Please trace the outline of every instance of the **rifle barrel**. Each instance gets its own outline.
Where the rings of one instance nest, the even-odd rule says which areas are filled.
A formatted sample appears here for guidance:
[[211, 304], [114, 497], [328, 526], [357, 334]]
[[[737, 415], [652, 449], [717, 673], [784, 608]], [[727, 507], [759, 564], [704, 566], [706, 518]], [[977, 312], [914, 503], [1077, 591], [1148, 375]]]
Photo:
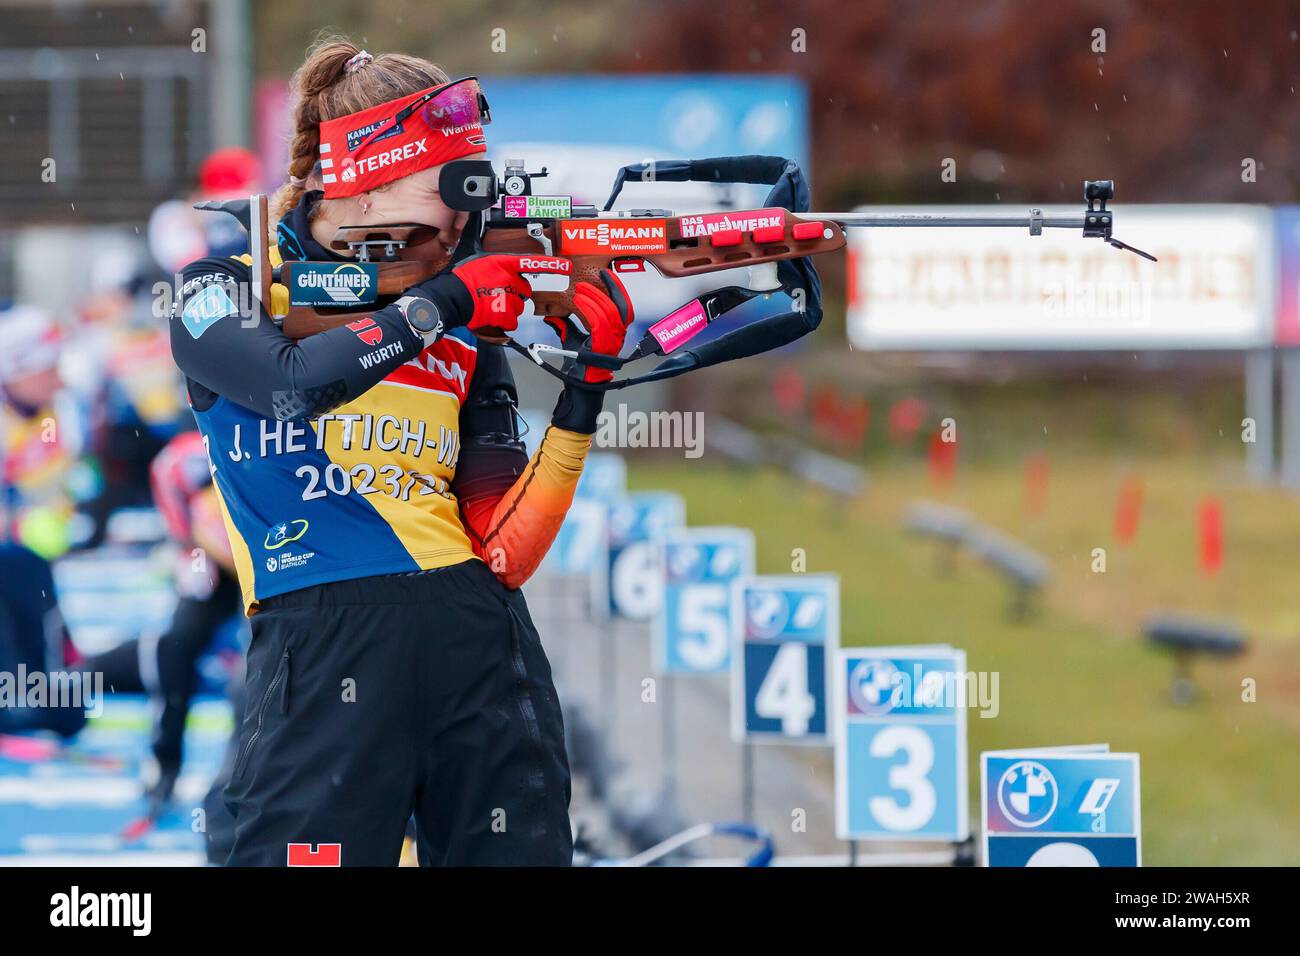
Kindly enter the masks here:
[[831, 220], [845, 227], [1004, 227], [1029, 228], [1036, 224], [1046, 228], [1082, 229], [1085, 225], [1084, 216], [1062, 217], [1031, 217], [967, 216], [936, 214], [895, 214], [861, 213], [808, 212], [798, 214], [801, 218]]

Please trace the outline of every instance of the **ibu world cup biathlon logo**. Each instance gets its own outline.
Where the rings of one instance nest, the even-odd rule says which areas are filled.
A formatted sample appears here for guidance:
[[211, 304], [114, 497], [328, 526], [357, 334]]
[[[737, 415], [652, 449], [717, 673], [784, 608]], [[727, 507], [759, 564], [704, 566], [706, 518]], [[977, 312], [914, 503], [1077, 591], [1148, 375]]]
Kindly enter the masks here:
[[899, 672], [890, 660], [862, 660], [854, 668], [849, 677], [849, 694], [854, 707], [863, 714], [876, 715], [889, 712], [895, 705], [894, 693]]
[[298, 541], [306, 534], [309, 524], [305, 519], [294, 519], [287, 522], [282, 522], [270, 527], [264, 540], [264, 548], [268, 550], [276, 550]]
[[997, 785], [997, 799], [999, 807], [1007, 821], [1019, 828], [1036, 828], [1050, 818], [1058, 803], [1058, 789], [1056, 781], [1048, 769], [1038, 762], [1025, 760], [1015, 763], [1004, 772]]

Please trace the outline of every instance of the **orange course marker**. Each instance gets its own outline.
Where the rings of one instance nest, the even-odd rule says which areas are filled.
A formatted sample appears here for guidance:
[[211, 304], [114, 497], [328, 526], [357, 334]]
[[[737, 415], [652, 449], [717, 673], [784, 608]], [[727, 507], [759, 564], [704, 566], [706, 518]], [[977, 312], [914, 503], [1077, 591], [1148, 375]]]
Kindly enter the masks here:
[[1211, 496], [1202, 500], [1199, 510], [1200, 565], [1202, 572], [1208, 576], [1213, 576], [1222, 568], [1224, 557], [1223, 524], [1222, 504], [1218, 498]]
[[1117, 500], [1114, 524], [1114, 536], [1117, 542], [1123, 544], [1131, 543], [1136, 536], [1139, 524], [1143, 501], [1144, 487], [1141, 477], [1128, 477], [1121, 485]]
[[952, 484], [955, 475], [957, 448], [957, 441], [944, 442], [941, 428], [935, 430], [930, 437], [928, 452], [929, 466], [929, 474], [932, 485], [939, 487], [945, 487]]
[[1026, 462], [1024, 476], [1024, 491], [1022, 503], [1023, 511], [1028, 514], [1041, 513], [1044, 508], [1050, 476], [1050, 464], [1046, 453], [1039, 451], [1029, 456]]

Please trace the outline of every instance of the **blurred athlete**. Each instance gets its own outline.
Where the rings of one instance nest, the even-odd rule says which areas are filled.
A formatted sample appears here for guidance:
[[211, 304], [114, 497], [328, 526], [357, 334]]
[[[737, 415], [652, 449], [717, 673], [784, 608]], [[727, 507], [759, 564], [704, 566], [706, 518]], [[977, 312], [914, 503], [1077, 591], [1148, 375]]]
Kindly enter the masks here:
[[[601, 404], [601, 392], [566, 386], [538, 451], [530, 461], [517, 434], [515, 389], [502, 347], [478, 337], [513, 330], [533, 289], [521, 272], [538, 270], [538, 257], [478, 254], [445, 270], [364, 319], [294, 342], [248, 296], [251, 259], [205, 258], [185, 268], [171, 324], [172, 353], [188, 380], [189, 399], [208, 447], [252, 631], [240, 748], [227, 796], [236, 818], [232, 865], [266, 865], [335, 860], [345, 865], [396, 865], [407, 819], [414, 813], [422, 864], [569, 865], [573, 854], [562, 718], [545, 653], [519, 588], [540, 563], [572, 500]], [[437, 187], [442, 163], [485, 152], [486, 101], [474, 79], [453, 82], [431, 62], [395, 53], [374, 57], [346, 42], [323, 42], [294, 76], [298, 94], [288, 182], [274, 198], [278, 242], [272, 258], [348, 262], [327, 247], [339, 224], [422, 223], [436, 227], [438, 248], [454, 250], [470, 220], [442, 203]], [[579, 314], [597, 351], [618, 353], [633, 311], [620, 282], [610, 273], [578, 287]], [[408, 296], [434, 304], [443, 328], [407, 320]]]
[[[59, 340], [58, 330], [45, 314], [32, 307], [20, 306], [0, 311], [0, 457], [0, 672], [16, 683], [19, 673], [51, 675], [77, 664], [77, 656], [59, 612], [49, 560], [68, 550], [68, 524], [73, 508], [66, 484], [79, 455], [81, 436], [79, 413], [63, 401], [66, 396], [58, 370]], [[6, 692], [0, 687], [0, 732], [47, 729], [69, 737], [84, 725], [85, 715], [80, 706], [22, 706], [12, 683]]]
[[[85, 508], [96, 524], [83, 546], [94, 547], [105, 541], [108, 520], [119, 508], [148, 505], [151, 501], [150, 464], [174, 435], [193, 427], [193, 419], [185, 407], [182, 381], [170, 354], [169, 337], [147, 292], [148, 282], [134, 256], [122, 249], [109, 248], [99, 251], [91, 263], [92, 292], [79, 308], [81, 321], [65, 355], [64, 367], [76, 369], [74, 383], [87, 393], [96, 414], [89, 442], [102, 478], [102, 489]], [[261, 187], [261, 164], [249, 150], [235, 147], [216, 150], [202, 162], [196, 187], [187, 198], [166, 201], [153, 210], [147, 228], [149, 252], [169, 285], [184, 265], [200, 257], [233, 255], [247, 250], [247, 234], [232, 217], [202, 214], [191, 206], [195, 200], [246, 197]]]
[[59, 370], [61, 336], [58, 328], [45, 313], [29, 305], [0, 310], [0, 424], [0, 515], [6, 524], [4, 538], [19, 542], [50, 560], [69, 550], [69, 523], [75, 510], [76, 488], [81, 472], [80, 458], [86, 442], [86, 416], [73, 394], [65, 388]]
[[154, 819], [170, 802], [182, 765], [185, 722], [198, 679], [197, 663], [221, 626], [241, 609], [232, 551], [227, 537], [201, 436], [192, 430], [173, 439], [153, 461], [150, 471], [155, 503], [166, 524], [170, 539], [181, 546], [175, 577], [179, 599], [169, 627], [161, 637], [133, 639], [86, 661], [84, 668], [103, 673], [105, 687], [114, 692], [152, 694], [157, 705], [152, 745], [158, 777], [148, 790], [149, 816]]
[[[75, 689], [75, 682], [59, 683], [55, 676], [64, 673], [76, 682], [82, 674], [66, 674], [78, 665], [78, 657], [59, 611], [49, 562], [32, 550], [13, 541], [0, 541], [0, 726], [0, 733], [51, 730], [68, 739], [85, 726], [85, 707], [95, 703]], [[42, 701], [33, 703], [32, 694], [19, 692], [19, 684], [32, 688], [32, 675], [43, 674], [49, 688], [67, 687]], [[92, 692], [93, 684], [86, 684], [86, 693]]]

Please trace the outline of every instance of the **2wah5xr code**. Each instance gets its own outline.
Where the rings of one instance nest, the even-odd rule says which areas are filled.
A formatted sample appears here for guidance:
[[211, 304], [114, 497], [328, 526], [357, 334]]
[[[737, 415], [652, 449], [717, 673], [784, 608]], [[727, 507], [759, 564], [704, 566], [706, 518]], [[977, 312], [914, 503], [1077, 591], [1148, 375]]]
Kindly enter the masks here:
[[1134, 894], [1116, 893], [1116, 903], [1125, 904], [1136, 904], [1145, 907], [1157, 904], [1168, 905], [1184, 903], [1191, 904], [1244, 904], [1250, 902], [1249, 892], [1218, 892], [1192, 891], [1184, 893], [1166, 891], [1160, 893]]

